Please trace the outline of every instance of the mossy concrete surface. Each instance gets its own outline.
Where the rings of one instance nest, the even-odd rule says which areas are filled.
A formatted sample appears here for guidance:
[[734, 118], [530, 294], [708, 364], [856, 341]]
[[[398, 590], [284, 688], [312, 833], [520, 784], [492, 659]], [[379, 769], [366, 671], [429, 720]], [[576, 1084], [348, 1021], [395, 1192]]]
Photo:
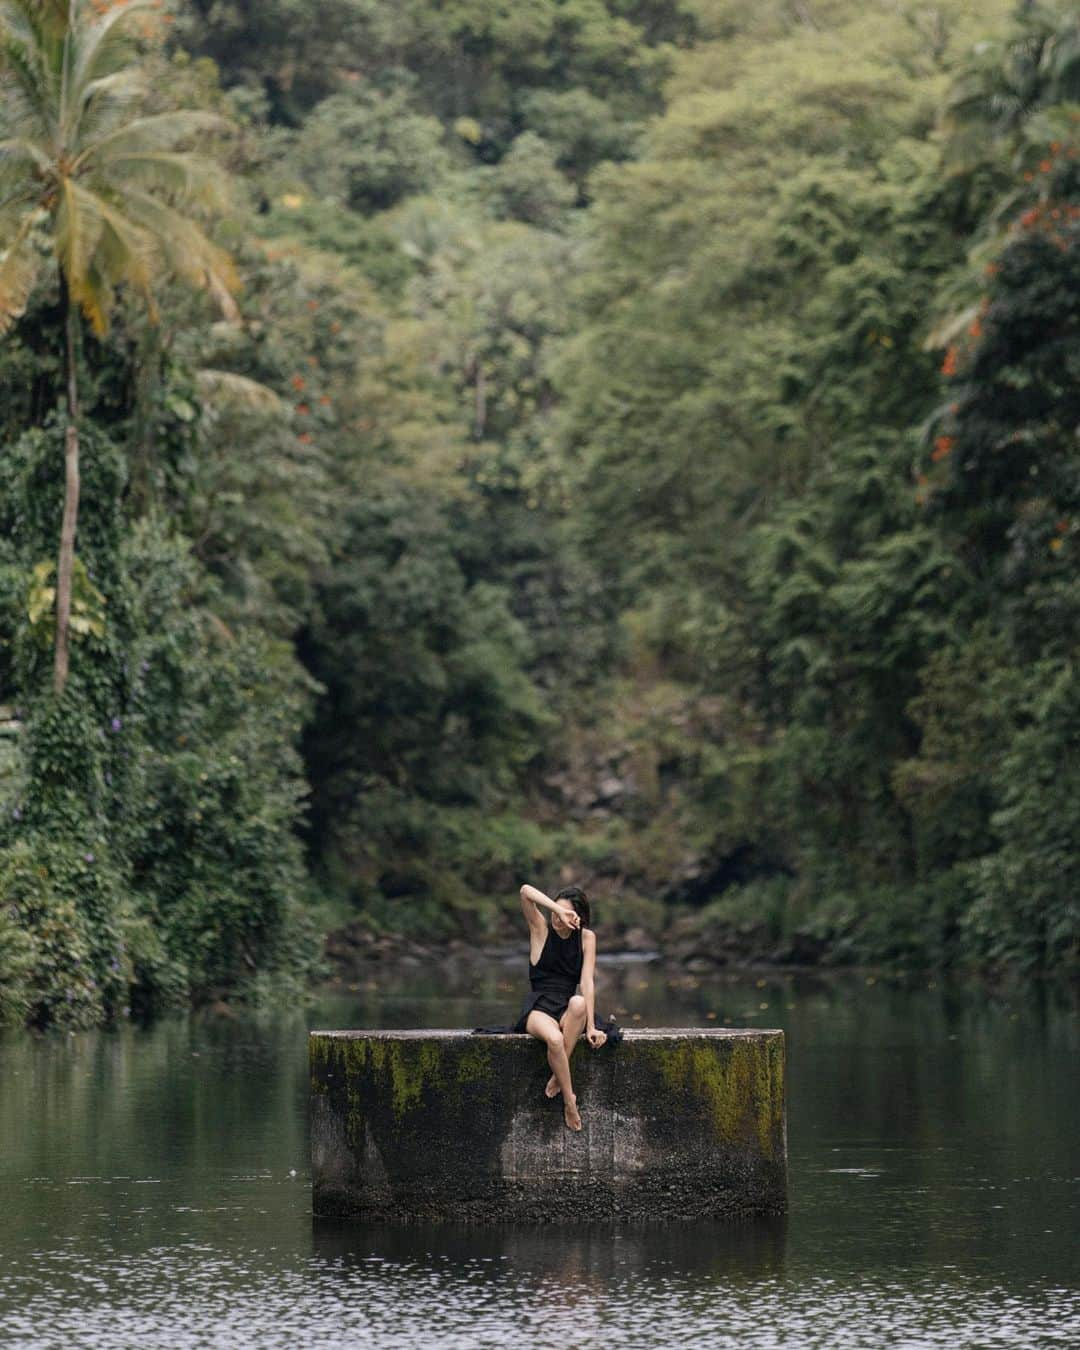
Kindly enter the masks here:
[[375, 1221], [433, 1220], [575, 1222], [605, 1218], [628, 1222], [780, 1213], [786, 1208], [786, 1134], [783, 1033], [779, 1031], [670, 1029], [627, 1032], [622, 1043], [593, 1052], [581, 1043], [571, 1064], [584, 1128], [575, 1134], [564, 1126], [561, 1103], [542, 1094], [549, 1072], [542, 1047], [529, 1036], [471, 1034], [459, 1031], [315, 1031], [310, 1038], [313, 1204], [316, 1215], [352, 1215]]

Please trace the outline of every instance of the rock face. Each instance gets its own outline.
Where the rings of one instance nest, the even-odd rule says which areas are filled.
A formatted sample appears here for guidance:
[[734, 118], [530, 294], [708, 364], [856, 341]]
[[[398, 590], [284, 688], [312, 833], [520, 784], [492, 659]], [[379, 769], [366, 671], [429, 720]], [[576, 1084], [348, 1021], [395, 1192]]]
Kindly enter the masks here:
[[549, 1073], [542, 1047], [527, 1035], [476, 1035], [458, 1031], [315, 1031], [310, 1036], [313, 1207], [316, 1215], [353, 1215], [374, 1221], [571, 1222], [607, 1219], [624, 1222], [776, 1214], [786, 1209], [786, 1135], [783, 1033], [772, 1030], [658, 1030], [627, 1031], [623, 1043], [594, 1052], [580, 1044], [571, 1063], [584, 1129], [575, 1135], [563, 1123], [561, 1104], [542, 1095]]

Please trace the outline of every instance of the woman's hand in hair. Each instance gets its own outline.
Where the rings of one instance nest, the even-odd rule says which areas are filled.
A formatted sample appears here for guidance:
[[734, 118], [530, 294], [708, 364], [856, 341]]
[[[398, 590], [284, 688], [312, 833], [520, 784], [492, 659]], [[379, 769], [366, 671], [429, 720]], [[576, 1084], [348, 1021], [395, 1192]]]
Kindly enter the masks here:
[[581, 921], [580, 917], [571, 905], [557, 901], [552, 907], [553, 913], [558, 913], [561, 919], [572, 929], [577, 929], [581, 927]]

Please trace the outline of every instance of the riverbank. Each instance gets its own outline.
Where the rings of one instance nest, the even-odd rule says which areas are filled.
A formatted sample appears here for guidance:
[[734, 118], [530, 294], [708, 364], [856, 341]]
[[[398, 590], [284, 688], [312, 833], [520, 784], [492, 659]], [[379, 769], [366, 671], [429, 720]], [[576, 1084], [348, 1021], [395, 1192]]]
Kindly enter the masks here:
[[[805, 934], [777, 941], [764, 926], [730, 926], [702, 922], [701, 915], [678, 915], [661, 933], [638, 926], [601, 930], [599, 961], [601, 966], [616, 969], [658, 965], [672, 984], [723, 975], [739, 983], [749, 975], [785, 977], [793, 974], [831, 976], [860, 973], [865, 979], [920, 983], [947, 976], [974, 980], [989, 988], [1048, 982], [1080, 993], [1080, 977], [1066, 972], [1025, 971], [1013, 965], [943, 966], [917, 961], [887, 962], [860, 960], [844, 942], [831, 942]], [[421, 940], [407, 934], [377, 930], [361, 918], [328, 933], [324, 953], [330, 986], [358, 988], [369, 982], [379, 985], [385, 976], [412, 971], [439, 971], [449, 981], [467, 977], [478, 961], [506, 968], [511, 977], [505, 988], [517, 988], [513, 981], [524, 958], [524, 937], [511, 924], [481, 938], [457, 936]]]
[[[481, 939], [457, 936], [421, 940], [406, 934], [377, 930], [360, 918], [327, 934], [325, 956], [333, 976], [381, 966], [406, 968], [467, 961], [481, 955], [488, 958], [512, 960], [520, 956], [523, 946], [523, 935], [508, 926]], [[794, 964], [778, 959], [775, 945], [753, 940], [732, 930], [724, 935], [702, 934], [685, 924], [675, 923], [662, 933], [635, 926], [604, 935], [600, 956], [632, 961], [669, 960], [698, 972], [733, 966]], [[795, 964], [812, 965], [817, 962], [806, 960]]]

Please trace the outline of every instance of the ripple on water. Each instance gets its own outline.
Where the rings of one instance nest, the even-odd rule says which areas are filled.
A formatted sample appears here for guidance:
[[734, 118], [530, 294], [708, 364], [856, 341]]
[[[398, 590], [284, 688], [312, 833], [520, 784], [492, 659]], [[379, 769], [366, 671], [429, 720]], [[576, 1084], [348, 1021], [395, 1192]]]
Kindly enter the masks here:
[[[462, 1233], [396, 1234], [359, 1228], [331, 1230], [312, 1256], [275, 1263], [273, 1244], [240, 1252], [195, 1242], [153, 1246], [136, 1257], [74, 1245], [33, 1253], [6, 1284], [6, 1311], [0, 1312], [0, 1343], [44, 1350], [54, 1347], [309, 1346], [353, 1345], [466, 1347], [507, 1344], [652, 1346], [676, 1342], [745, 1347], [1009, 1346], [1080, 1345], [1080, 1297], [1075, 1290], [1040, 1286], [1009, 1293], [955, 1269], [860, 1277], [856, 1280], [769, 1269], [778, 1251], [767, 1232], [747, 1235], [756, 1257], [741, 1253], [737, 1230], [700, 1233], [693, 1259], [687, 1260], [689, 1234], [680, 1234], [667, 1254], [664, 1235], [560, 1234], [553, 1230], [504, 1230], [495, 1238]], [[709, 1260], [709, 1238], [720, 1235], [716, 1261]]]
[[[1077, 1007], [1041, 992], [1021, 1018], [988, 994], [939, 989], [912, 992], [853, 982], [696, 976], [641, 989], [641, 966], [603, 973], [612, 1002], [642, 1014], [645, 1025], [727, 1023], [767, 999], [788, 1035], [792, 1210], [787, 1222], [625, 1232], [528, 1229], [395, 1231], [311, 1222], [307, 1134], [306, 1027], [300, 1018], [222, 1025], [190, 1018], [77, 1038], [0, 1039], [0, 1176], [0, 1346], [21, 1350], [213, 1347], [586, 1345], [869, 1348], [1080, 1346], [1080, 1283], [1074, 1246], [1080, 1212], [1075, 1144], [1080, 1078], [1070, 1072], [1080, 1041]], [[447, 973], [311, 1011], [311, 1025], [471, 1025], [504, 1020], [503, 971], [462, 973], [454, 999]]]

